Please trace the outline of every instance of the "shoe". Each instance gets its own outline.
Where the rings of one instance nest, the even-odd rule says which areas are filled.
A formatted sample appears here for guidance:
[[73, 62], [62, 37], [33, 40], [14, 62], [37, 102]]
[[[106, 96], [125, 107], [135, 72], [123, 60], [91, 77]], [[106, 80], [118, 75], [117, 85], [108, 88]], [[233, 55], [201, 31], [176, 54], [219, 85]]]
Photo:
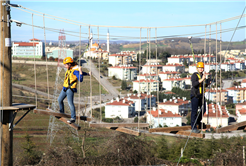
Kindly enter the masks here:
[[192, 132], [193, 133], [199, 133], [201, 132], [197, 129], [193, 129]]
[[72, 123], [75, 123], [75, 119], [72, 119], [72, 118], [66, 122], [70, 124]]

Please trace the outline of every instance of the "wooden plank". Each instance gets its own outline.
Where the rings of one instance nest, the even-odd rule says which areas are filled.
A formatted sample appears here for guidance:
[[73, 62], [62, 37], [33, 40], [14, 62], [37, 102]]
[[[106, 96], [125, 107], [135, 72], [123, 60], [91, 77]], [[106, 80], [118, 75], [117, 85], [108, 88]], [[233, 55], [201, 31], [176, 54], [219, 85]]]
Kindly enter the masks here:
[[[71, 115], [69, 114], [56, 112], [48, 108], [46, 110], [53, 113], [58, 113], [60, 117], [71, 118]], [[91, 121], [91, 118], [89, 118], [86, 116], [79, 116], [81, 117], [77, 116], [76, 117], [77, 121], [79, 119], [85, 121]]]
[[142, 135], [141, 134], [140, 132], [126, 128], [122, 127], [116, 128], [106, 127], [106, 128], [114, 130], [128, 134], [138, 136]]
[[0, 107], [1, 110], [10, 111], [12, 111], [19, 110], [17, 111], [22, 110], [28, 110], [33, 109], [37, 106], [33, 105], [20, 103], [13, 103], [12, 106]]
[[[71, 118], [71, 115], [69, 114], [65, 114], [52, 111], [48, 111], [39, 109], [34, 109], [34, 111], [32, 112], [45, 115], [49, 115], [57, 117], [70, 118]], [[79, 119], [85, 121], [91, 121], [91, 118], [89, 118], [85, 116], [76, 116], [76, 119]]]
[[77, 130], [81, 130], [79, 129], [82, 128], [75, 123], [71, 123], [71, 124], [67, 122], [67, 119], [62, 117], [56, 117], [57, 119], [63, 122]]
[[[90, 127], [98, 128], [103, 127], [103, 128], [112, 127], [138, 127], [138, 123], [90, 123]], [[139, 127], [149, 127], [149, 124], [147, 123], [139, 123]]]
[[245, 121], [235, 124], [223, 127], [222, 127], [217, 130], [220, 134], [220, 132], [224, 132], [236, 130], [240, 127], [246, 126], [246, 121]]
[[132, 130], [127, 128], [120, 127], [115, 130], [121, 132], [128, 134], [138, 136], [140, 136], [140, 132]]
[[179, 131], [175, 134], [178, 135], [184, 135], [189, 136], [189, 135], [193, 137], [202, 138], [206, 137], [205, 136], [205, 134], [197, 133], [189, 133], [192, 131]]
[[150, 134], [152, 132], [165, 132], [169, 133], [173, 131], [173, 132], [177, 131], [186, 130], [190, 130], [191, 128], [191, 126], [182, 126], [178, 127], [169, 127], [159, 128], [155, 128], [149, 129]]

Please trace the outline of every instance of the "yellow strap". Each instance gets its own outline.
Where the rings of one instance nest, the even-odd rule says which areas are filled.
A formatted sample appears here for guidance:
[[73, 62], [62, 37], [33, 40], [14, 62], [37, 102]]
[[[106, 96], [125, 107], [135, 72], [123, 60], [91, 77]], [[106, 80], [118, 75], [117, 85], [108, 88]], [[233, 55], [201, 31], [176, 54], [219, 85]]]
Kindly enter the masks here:
[[[201, 95], [202, 93], [202, 85], [203, 84], [199, 83], [199, 89]], [[201, 78], [199, 74], [197, 74], [197, 75], [200, 81]], [[205, 88], [204, 91], [205, 93]]]

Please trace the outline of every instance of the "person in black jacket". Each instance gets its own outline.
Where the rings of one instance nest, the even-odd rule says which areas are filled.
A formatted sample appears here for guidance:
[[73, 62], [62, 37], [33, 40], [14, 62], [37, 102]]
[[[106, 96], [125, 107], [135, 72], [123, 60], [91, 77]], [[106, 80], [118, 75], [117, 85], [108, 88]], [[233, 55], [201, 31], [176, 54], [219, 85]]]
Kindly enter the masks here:
[[[191, 114], [191, 122], [192, 132], [197, 133], [201, 132], [197, 129], [197, 124], [200, 124], [202, 119], [202, 113], [201, 111], [198, 117], [198, 109], [199, 107], [202, 112], [202, 103], [204, 99], [203, 114], [206, 112], [205, 99], [204, 95], [205, 89], [203, 89], [203, 83], [205, 83], [206, 76], [207, 75], [203, 74], [204, 68], [204, 63], [202, 62], [198, 62], [197, 65], [197, 72], [193, 73], [193, 74], [191, 77], [192, 86], [191, 91], [191, 96], [190, 94], [191, 100], [191, 105], [192, 109]], [[207, 84], [205, 84], [205, 87], [209, 85]], [[208, 79], [208, 80], [210, 85], [210, 81]], [[197, 122], [196, 120], [197, 118]]]

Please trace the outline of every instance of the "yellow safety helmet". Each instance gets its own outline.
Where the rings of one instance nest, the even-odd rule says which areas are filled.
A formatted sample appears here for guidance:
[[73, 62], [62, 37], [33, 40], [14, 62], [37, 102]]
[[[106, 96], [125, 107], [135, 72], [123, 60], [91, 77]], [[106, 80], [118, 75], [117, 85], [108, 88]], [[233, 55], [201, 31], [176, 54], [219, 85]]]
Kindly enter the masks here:
[[73, 59], [71, 57], [67, 57], [63, 60], [63, 64], [72, 63], [73, 63]]
[[198, 62], [197, 64], [197, 68], [204, 68], [204, 63], [202, 62]]

